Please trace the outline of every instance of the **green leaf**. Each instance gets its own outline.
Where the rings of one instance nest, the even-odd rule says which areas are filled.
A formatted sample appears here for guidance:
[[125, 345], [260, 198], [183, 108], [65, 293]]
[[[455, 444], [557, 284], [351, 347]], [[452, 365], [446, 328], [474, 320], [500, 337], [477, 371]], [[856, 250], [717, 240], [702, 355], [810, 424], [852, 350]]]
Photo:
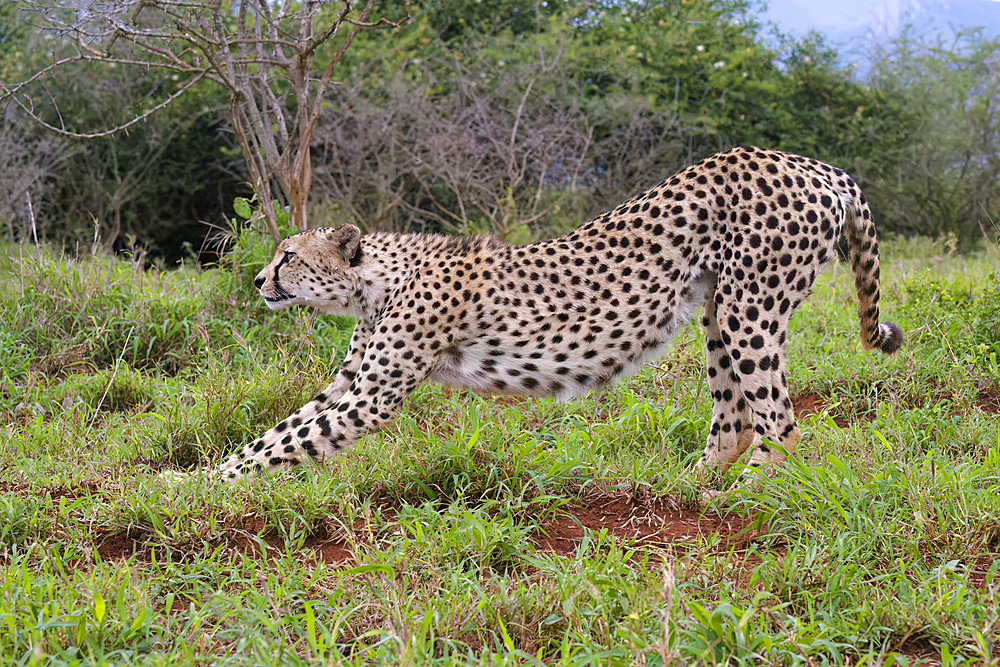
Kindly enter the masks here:
[[390, 577], [394, 576], [394, 571], [391, 566], [383, 564], [369, 564], [358, 567], [344, 570], [342, 570], [340, 574], [364, 574], [374, 572], [378, 572]]
[[99, 592], [94, 592], [94, 615], [99, 627], [102, 623], [106, 609], [106, 604]]
[[140, 614], [136, 617], [128, 630], [125, 634], [126, 637], [130, 637], [136, 634], [141, 628], [146, 621], [147, 615], [147, 609], [144, 607], [140, 609]]
[[252, 210], [248, 201], [242, 197], [237, 197], [234, 199], [233, 206], [235, 211], [242, 219], [249, 219], [252, 214]]
[[275, 217], [279, 227], [285, 227], [288, 223], [289, 213], [287, 208], [281, 206], [277, 200], [273, 200], [272, 204], [275, 215]]

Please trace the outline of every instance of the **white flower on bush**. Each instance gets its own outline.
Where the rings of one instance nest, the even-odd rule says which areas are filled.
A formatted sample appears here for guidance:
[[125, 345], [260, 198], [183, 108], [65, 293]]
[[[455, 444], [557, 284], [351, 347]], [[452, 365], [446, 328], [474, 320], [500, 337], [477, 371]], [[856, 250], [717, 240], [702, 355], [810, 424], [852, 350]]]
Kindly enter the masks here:
[[700, 51], [704, 51], [705, 47], [703, 47], [705, 46], [700, 44], [695, 47], [697, 51], [702, 52]]
[[716, 68], [720, 68], [724, 67], [725, 63], [726, 62], [721, 60], [716, 62], [712, 65]]

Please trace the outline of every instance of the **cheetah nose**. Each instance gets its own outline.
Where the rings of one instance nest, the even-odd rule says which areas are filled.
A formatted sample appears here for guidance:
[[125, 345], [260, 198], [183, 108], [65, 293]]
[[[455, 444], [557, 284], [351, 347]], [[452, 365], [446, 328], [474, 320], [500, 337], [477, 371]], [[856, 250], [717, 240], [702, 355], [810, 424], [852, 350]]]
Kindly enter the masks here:
[[258, 275], [254, 280], [254, 284], [257, 289], [261, 288], [265, 281], [264, 277], [260, 275]]

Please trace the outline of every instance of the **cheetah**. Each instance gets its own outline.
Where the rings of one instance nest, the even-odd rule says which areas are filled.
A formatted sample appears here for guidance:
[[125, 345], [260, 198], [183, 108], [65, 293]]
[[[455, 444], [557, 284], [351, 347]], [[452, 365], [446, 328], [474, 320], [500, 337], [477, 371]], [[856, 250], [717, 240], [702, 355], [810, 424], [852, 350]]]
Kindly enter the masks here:
[[362, 233], [351, 224], [309, 230], [284, 239], [254, 282], [271, 310], [301, 303], [325, 313], [354, 315], [356, 323], [345, 360], [331, 383], [306, 405], [230, 457], [218, 470], [226, 477], [321, 461], [340, 452], [394, 418], [409, 394], [424, 381], [434, 381], [488, 395], [552, 396], [562, 401], [611, 384], [657, 356], [702, 303], [713, 414], [706, 446], [695, 469], [719, 476], [751, 447], [750, 466], [778, 463], [795, 450], [800, 438], [788, 393], [784, 344], [790, 316], [809, 293], [820, 268], [835, 257], [837, 240], [845, 232], [855, 279], [862, 347], [891, 354], [900, 348], [904, 335], [894, 323], [879, 323], [879, 254], [874, 223], [863, 192], [844, 171], [814, 159], [746, 145], [709, 157], [563, 236], [518, 247], [486, 235], [454, 236], [432, 234]]

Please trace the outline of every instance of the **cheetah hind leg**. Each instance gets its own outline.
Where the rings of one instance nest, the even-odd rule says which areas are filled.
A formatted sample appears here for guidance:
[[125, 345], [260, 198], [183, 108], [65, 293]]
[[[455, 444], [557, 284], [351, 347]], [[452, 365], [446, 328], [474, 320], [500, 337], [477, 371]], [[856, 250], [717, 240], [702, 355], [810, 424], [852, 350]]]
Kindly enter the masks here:
[[[783, 343], [783, 336], [779, 334], [765, 334], [762, 348], [754, 364], [756, 370], [744, 375], [742, 365], [736, 367], [741, 376], [741, 383], [753, 411], [754, 421], [753, 447], [748, 468], [741, 473], [737, 481], [738, 486], [745, 486], [748, 481], [758, 476], [758, 470], [772, 477], [778, 465], [783, 464], [787, 457], [795, 454], [802, 435], [794, 417], [793, 406], [789, 395], [786, 375], [787, 361]], [[788, 315], [778, 321], [778, 331], [787, 331]]]
[[789, 411], [790, 426], [784, 429], [786, 433], [775, 442], [770, 439], [763, 440], [755, 447], [751, 456], [748, 468], [741, 473], [736, 481], [735, 486], [745, 489], [761, 473], [773, 476], [778, 466], [786, 461], [788, 456], [794, 455], [801, 440], [802, 434]]
[[[742, 472], [732, 488], [741, 489], [756, 477], [755, 471], [761, 470], [769, 475], [789, 455], [794, 454], [801, 439], [801, 433], [795, 422], [789, 397], [785, 372], [787, 365], [782, 334], [761, 331], [745, 344], [740, 345], [722, 332], [717, 316], [718, 312], [733, 313], [737, 322], [756, 321], [756, 314], [747, 315], [746, 305], [717, 293], [708, 295], [703, 322], [706, 333], [709, 384], [713, 398], [713, 421], [704, 453], [696, 466], [699, 482], [721, 481], [721, 475], [751, 447], [752, 453], [748, 468]], [[776, 330], [785, 331], [790, 312], [778, 320]], [[731, 324], [732, 335], [739, 335]]]
[[706, 334], [707, 350], [706, 362], [709, 388], [713, 399], [713, 412], [711, 425], [705, 448], [694, 469], [696, 483], [701, 487], [720, 486], [723, 473], [753, 444], [753, 416], [742, 393], [738, 376], [732, 367], [732, 360], [726, 348], [717, 318], [717, 293], [713, 290], [707, 294], [702, 322]]

